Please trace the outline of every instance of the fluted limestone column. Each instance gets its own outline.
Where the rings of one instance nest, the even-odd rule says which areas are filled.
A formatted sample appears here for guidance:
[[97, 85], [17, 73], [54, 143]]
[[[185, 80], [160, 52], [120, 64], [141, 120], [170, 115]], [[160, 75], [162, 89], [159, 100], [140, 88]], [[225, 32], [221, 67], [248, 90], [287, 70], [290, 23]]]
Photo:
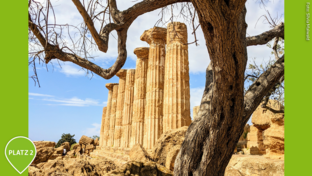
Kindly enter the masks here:
[[103, 146], [109, 146], [109, 138], [110, 122], [110, 117], [112, 101], [113, 93], [113, 86], [117, 84], [115, 83], [108, 83], [107, 85], [106, 83], [106, 88], [109, 90], [108, 95], [107, 105], [105, 121], [104, 128], [104, 139]]
[[132, 132], [131, 139], [130, 148], [137, 143], [143, 145], [144, 125], [144, 116], [145, 106], [146, 100], [145, 102], [146, 92], [146, 78], [147, 74], [148, 58], [149, 48], [147, 47], [141, 47], [135, 49], [133, 53], [137, 55], [136, 66], [135, 76], [134, 93], [133, 111], [132, 124]]
[[116, 113], [117, 103], [118, 87], [120, 85], [116, 84], [113, 87], [112, 101], [111, 106], [110, 118], [110, 122], [109, 139], [109, 146], [112, 147], [113, 147], [114, 143], [114, 137], [115, 127]]
[[124, 101], [124, 105], [122, 121], [122, 130], [121, 147], [124, 148], [128, 148], [130, 147], [131, 133], [132, 116], [133, 112], [133, 107], [134, 91], [135, 71], [135, 69], [129, 69], [127, 70], [126, 81], [125, 92]]
[[106, 111], [107, 107], [105, 107], [103, 108], [102, 119], [101, 123], [100, 138], [100, 142], [99, 146], [102, 147], [103, 147], [104, 141], [104, 129], [105, 125]]
[[188, 49], [187, 40], [187, 29], [185, 24], [178, 22], [168, 23], [167, 30], [167, 45], [166, 49], [165, 70], [164, 97], [164, 114], [163, 118], [164, 124], [164, 132], [173, 129], [179, 128], [183, 126], [187, 126], [191, 123], [190, 112], [190, 99], [189, 76]]
[[121, 136], [122, 130], [121, 132], [122, 125], [122, 121], [124, 102], [124, 98], [126, 79], [126, 72], [128, 72], [124, 69], [122, 69], [116, 73], [116, 77], [117, 75], [119, 78], [119, 82], [117, 99], [117, 103], [116, 116], [115, 124], [114, 143], [114, 147], [121, 147]]
[[160, 136], [163, 132], [163, 126], [162, 122], [163, 118], [163, 104], [164, 82], [165, 47], [166, 41], [166, 34], [167, 30], [164, 28], [154, 27], [153, 29], [147, 30], [141, 35], [140, 39], [147, 42], [150, 45], [148, 61], [147, 77], [146, 100], [144, 126], [144, 139], [143, 146], [147, 149], [151, 149], [154, 145], [156, 141]]

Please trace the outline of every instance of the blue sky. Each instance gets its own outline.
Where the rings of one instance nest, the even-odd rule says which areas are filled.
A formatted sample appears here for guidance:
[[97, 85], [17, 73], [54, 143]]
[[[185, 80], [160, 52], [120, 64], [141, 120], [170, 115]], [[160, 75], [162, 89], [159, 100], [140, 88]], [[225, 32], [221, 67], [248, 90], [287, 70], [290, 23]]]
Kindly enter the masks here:
[[[53, 141], [57, 142], [63, 133], [75, 134], [76, 141], [78, 141], [82, 135], [92, 136], [99, 135], [102, 112], [102, 108], [106, 105], [108, 91], [105, 87], [105, 83], [118, 83], [118, 77], [114, 76], [111, 80], [106, 80], [96, 75], [86, 75], [86, 72], [76, 65], [69, 63], [60, 62], [61, 69], [57, 62], [53, 61], [54, 67], [48, 64], [49, 71], [47, 71], [44, 65], [38, 67], [38, 74], [41, 87], [35, 86], [33, 80], [29, 78], [29, 138], [34, 141], [41, 140]], [[191, 96], [191, 109], [195, 106], [199, 105], [204, 88], [205, 82], [205, 70], [210, 61], [201, 29], [199, 29], [197, 35], [200, 46], [189, 45], [190, 80]], [[146, 30], [152, 28], [159, 18], [158, 14], [158, 10], [139, 16], [131, 26], [128, 32], [127, 48], [128, 54], [127, 60], [123, 68], [135, 68], [136, 58], [132, 51], [137, 47], [149, 46], [146, 42], [140, 41], [139, 36]], [[265, 9], [260, 7], [256, 0], [248, 0], [246, 4], [247, 10], [247, 14], [246, 19], [248, 26], [247, 32], [250, 36], [259, 34], [270, 29], [269, 25], [263, 22], [263, 18], [256, 22], [262, 15], [266, 14]], [[81, 22], [81, 17], [77, 10], [71, 1], [52, 1], [56, 15], [57, 23], [66, 24], [66, 23], [75, 24]], [[108, 68], [113, 64], [117, 54], [117, 41], [110, 36], [109, 49], [107, 53], [102, 53], [97, 51], [92, 54], [97, 57], [92, 61], [104, 68]], [[260, 63], [267, 60], [271, 57], [271, 49], [265, 46], [253, 46], [248, 48], [248, 59], [257, 58], [256, 62]], [[274, 16], [284, 14], [284, 2], [281, 0], [276, 0], [268, 3], [266, 9]], [[123, 2], [117, 1], [119, 9], [123, 10], [134, 4], [134, 2]], [[189, 42], [193, 41], [193, 36], [188, 31], [188, 38]], [[29, 66], [29, 76], [33, 75], [32, 68]], [[180, 19], [174, 19], [177, 21], [183, 21]]]

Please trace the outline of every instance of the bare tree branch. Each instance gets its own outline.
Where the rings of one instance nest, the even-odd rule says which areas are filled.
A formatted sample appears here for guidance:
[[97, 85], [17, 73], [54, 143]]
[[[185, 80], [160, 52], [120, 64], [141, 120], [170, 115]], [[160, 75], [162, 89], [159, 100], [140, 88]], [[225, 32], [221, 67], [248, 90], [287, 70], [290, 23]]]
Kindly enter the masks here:
[[116, 0], [108, 0], [109, 8], [112, 16], [114, 20], [117, 14], [118, 12], [119, 14], [119, 10], [117, 8]]
[[42, 35], [37, 27], [37, 25], [32, 22], [30, 14], [28, 15], [29, 21], [28, 20], [29, 27], [37, 38], [42, 46], [44, 47], [46, 44], [46, 40], [44, 36]]
[[137, 17], [147, 12], [149, 12], [157, 9], [160, 8], [176, 3], [183, 2], [192, 2], [189, 0], [145, 0], [143, 1], [138, 3], [134, 5], [126, 10], [122, 12], [121, 13], [125, 16], [131, 17], [131, 16], [135, 17], [133, 20]]
[[[119, 48], [119, 55], [124, 56], [122, 57], [118, 57], [116, 61], [113, 66], [107, 69], [104, 69], [93, 63], [75, 54], [63, 52], [62, 49], [60, 49], [58, 45], [53, 45], [47, 42], [46, 41], [44, 37], [40, 32], [37, 25], [33, 23], [29, 14], [29, 27], [40, 42], [42, 46], [48, 45], [45, 48], [45, 62], [48, 63], [53, 59], [58, 59], [64, 61], [69, 61], [89, 70], [102, 77], [105, 79], [109, 79], [117, 73], [124, 64], [125, 62], [126, 50], [121, 49], [126, 47], [125, 46], [125, 40], [121, 40], [125, 37], [119, 37], [118, 45], [122, 46], [124, 47]], [[118, 33], [118, 35], [127, 35], [126, 32], [124, 33]]]
[[245, 80], [249, 77], [257, 78], [257, 76], [248, 74], [248, 75], [245, 76], [244, 80]]
[[124, 11], [120, 12], [117, 8], [116, 1], [114, 0], [109, 0], [109, 7], [110, 13], [115, 23], [110, 23], [105, 26], [103, 30], [98, 33], [95, 28], [93, 22], [91, 18], [84, 7], [79, 0], [72, 0], [75, 5], [83, 18], [86, 24], [98, 46], [100, 51], [107, 52], [108, 47], [109, 33], [113, 30], [127, 30], [134, 20], [139, 16], [143, 14], [157, 9], [174, 3], [181, 2], [189, 2], [189, 0], [168, 0], [164, 1], [158, 0], [146, 0], [136, 4]]
[[280, 38], [284, 39], [284, 23], [281, 23], [275, 27], [274, 28], [259, 35], [250, 37], [247, 37], [247, 46], [258, 45], [262, 45], [267, 43], [275, 37], [282, 37]]
[[93, 22], [91, 18], [84, 7], [83, 6], [79, 0], [72, 0], [75, 5], [77, 8], [79, 12], [83, 18], [88, 28], [100, 51], [101, 51], [106, 53], [108, 46], [107, 47], [108, 39], [107, 41], [103, 40], [96, 30]]
[[270, 111], [274, 113], [284, 113], [284, 109], [278, 110], [276, 110], [268, 106], [264, 106], [263, 108], [265, 108]]
[[274, 65], [260, 76], [249, 88], [246, 93], [244, 99], [244, 106], [245, 108], [244, 113], [244, 117], [243, 119], [246, 124], [248, 120], [251, 115], [258, 106], [262, 100], [263, 98], [267, 93], [269, 91], [275, 86], [275, 84], [279, 82], [281, 78], [284, 74], [284, 55], [279, 59], [278, 59]]
[[65, 62], [68, 61], [76, 64], [93, 72], [103, 78], [107, 79], [111, 78], [114, 74], [112, 74], [112, 70], [111, 68], [107, 69], [104, 69], [100, 67], [92, 62], [86, 59], [80, 57], [74, 54], [64, 52], [60, 49], [54, 46], [49, 48], [53, 48], [48, 51], [49, 55], [49, 59], [48, 57], [47, 60], [55, 59], [56, 58]]

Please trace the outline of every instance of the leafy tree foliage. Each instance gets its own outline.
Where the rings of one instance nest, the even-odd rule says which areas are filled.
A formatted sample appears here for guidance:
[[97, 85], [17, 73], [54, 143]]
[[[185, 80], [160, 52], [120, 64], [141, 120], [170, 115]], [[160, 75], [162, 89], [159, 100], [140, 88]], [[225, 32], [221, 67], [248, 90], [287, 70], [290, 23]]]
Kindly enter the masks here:
[[61, 146], [61, 144], [65, 142], [69, 142], [70, 143], [70, 147], [71, 145], [76, 143], [76, 140], [74, 138], [75, 135], [71, 135], [70, 133], [67, 134], [63, 133], [60, 140], [58, 141], [55, 147], [57, 148], [57, 147]]
[[100, 139], [101, 138], [97, 135], [93, 135], [92, 137], [89, 137], [95, 140], [96, 138]]

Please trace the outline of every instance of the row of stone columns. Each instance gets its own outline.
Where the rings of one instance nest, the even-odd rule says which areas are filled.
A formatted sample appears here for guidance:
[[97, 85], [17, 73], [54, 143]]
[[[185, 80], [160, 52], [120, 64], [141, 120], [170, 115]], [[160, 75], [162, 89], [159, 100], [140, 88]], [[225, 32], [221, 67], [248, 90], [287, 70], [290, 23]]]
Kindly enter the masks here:
[[147, 42], [150, 46], [149, 48], [145, 47], [137, 48], [133, 51], [137, 56], [136, 69], [121, 70], [115, 75], [119, 77], [119, 84], [105, 84], [109, 91], [107, 106], [103, 112], [100, 138], [101, 142], [100, 146], [112, 146], [116, 147], [129, 148], [138, 143], [142, 145], [147, 149], [151, 149], [155, 145], [156, 141], [162, 133], [169, 130], [187, 126], [191, 123], [190, 112], [190, 97], [187, 34], [186, 24], [174, 22], [168, 25], [168, 29], [164, 28], [155, 27], [146, 31], [141, 35], [140, 39]]

